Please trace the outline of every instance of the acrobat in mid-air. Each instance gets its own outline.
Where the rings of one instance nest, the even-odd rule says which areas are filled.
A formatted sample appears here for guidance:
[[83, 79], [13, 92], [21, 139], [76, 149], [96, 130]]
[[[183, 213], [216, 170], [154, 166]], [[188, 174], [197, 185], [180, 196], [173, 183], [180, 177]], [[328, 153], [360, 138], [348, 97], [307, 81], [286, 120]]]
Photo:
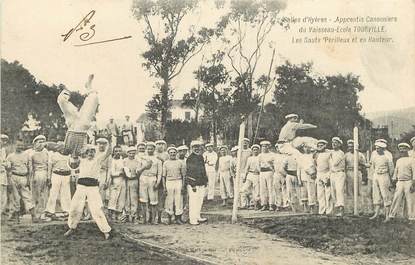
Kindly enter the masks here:
[[73, 156], [77, 156], [80, 155], [82, 149], [87, 143], [87, 132], [90, 128], [97, 112], [98, 106], [99, 104], [97, 91], [93, 89], [91, 85], [94, 78], [94, 74], [90, 74], [88, 80], [85, 85], [87, 92], [86, 97], [80, 110], [69, 101], [71, 95], [69, 90], [63, 90], [58, 97], [57, 101], [62, 111], [68, 128], [65, 139], [65, 151]]
[[314, 147], [317, 140], [310, 137], [295, 137], [298, 130], [314, 129], [318, 127], [312, 124], [305, 123], [302, 119], [300, 120], [298, 114], [289, 114], [285, 116], [287, 120], [286, 124], [282, 127], [278, 138], [278, 142], [280, 147], [280, 151], [284, 153], [296, 153], [296, 147], [301, 146], [310, 146]]

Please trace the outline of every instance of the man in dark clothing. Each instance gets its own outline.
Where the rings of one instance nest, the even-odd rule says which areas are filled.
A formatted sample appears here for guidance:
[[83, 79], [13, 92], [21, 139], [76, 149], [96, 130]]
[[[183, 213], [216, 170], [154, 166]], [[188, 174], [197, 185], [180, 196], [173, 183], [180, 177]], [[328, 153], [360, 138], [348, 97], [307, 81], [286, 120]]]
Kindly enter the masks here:
[[205, 195], [205, 189], [207, 185], [208, 180], [205, 168], [204, 161], [201, 148], [202, 144], [200, 141], [193, 141], [191, 144], [192, 154], [186, 159], [186, 173], [187, 187], [189, 198], [189, 222], [193, 225], [197, 225], [202, 222], [206, 222], [208, 220], [200, 216], [201, 209], [203, 204], [203, 200]]

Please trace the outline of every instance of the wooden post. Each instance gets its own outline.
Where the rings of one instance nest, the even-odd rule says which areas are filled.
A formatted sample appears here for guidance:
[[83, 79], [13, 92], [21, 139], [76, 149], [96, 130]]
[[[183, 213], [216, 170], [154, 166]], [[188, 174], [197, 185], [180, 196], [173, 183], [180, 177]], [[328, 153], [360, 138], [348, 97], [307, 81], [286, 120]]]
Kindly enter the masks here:
[[240, 126], [239, 131], [238, 149], [237, 156], [237, 163], [235, 180], [234, 187], [234, 197], [233, 204], [232, 219], [232, 223], [236, 223], [237, 221], [237, 214], [239, 199], [240, 198], [239, 191], [241, 169], [240, 169], [242, 157], [243, 139], [245, 136], [245, 130], [246, 122], [244, 119]]
[[358, 138], [358, 130], [357, 126], [355, 126], [353, 131], [354, 149], [354, 170], [353, 174], [354, 186], [354, 215], [357, 216], [358, 216], [358, 184], [359, 180], [358, 178], [359, 154], [358, 145], [359, 147]]

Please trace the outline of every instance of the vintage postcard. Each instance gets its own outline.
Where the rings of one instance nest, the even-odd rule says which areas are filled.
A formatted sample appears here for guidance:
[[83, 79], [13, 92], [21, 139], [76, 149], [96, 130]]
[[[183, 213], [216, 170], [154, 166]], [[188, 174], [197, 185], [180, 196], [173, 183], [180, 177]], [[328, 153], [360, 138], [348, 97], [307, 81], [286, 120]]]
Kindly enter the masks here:
[[415, 0], [105, 0], [39, 1], [3, 0], [0, 8], [1, 70], [1, 150], [0, 154], [1, 234], [1, 264], [390, 264], [415, 264]]

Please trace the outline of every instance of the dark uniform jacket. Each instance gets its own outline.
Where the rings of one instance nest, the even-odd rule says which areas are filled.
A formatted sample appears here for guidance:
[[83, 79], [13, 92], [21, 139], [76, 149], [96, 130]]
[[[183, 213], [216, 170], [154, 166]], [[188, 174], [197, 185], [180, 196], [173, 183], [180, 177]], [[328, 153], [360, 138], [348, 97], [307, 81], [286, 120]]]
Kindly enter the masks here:
[[192, 153], [187, 159], [186, 162], [186, 180], [187, 184], [193, 187], [198, 186], [206, 186], [208, 182], [208, 179], [206, 173], [204, 161], [203, 156]]

